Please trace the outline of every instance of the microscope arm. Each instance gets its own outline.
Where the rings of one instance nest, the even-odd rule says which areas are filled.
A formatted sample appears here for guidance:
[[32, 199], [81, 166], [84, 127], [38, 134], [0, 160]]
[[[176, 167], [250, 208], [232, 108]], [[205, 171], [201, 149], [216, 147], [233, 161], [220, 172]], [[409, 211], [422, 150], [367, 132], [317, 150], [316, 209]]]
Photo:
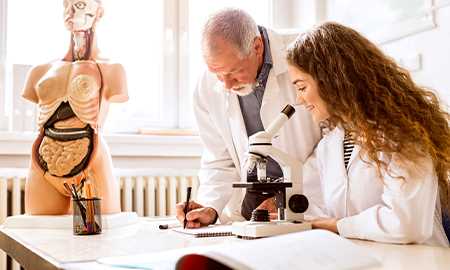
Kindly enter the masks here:
[[284, 167], [298, 168], [302, 166], [302, 162], [288, 154], [282, 151], [277, 148], [271, 147], [270, 152], [267, 154], [270, 156], [283, 168]]
[[292, 158], [277, 149], [273, 148], [272, 143], [272, 139], [276, 134], [282, 127], [291, 117], [295, 113], [295, 109], [290, 105], [288, 103], [281, 112], [269, 125], [264, 131], [261, 131], [254, 134], [249, 138], [249, 148], [248, 157], [244, 167], [248, 172], [252, 171], [258, 161], [259, 160], [265, 158], [269, 155], [277, 158], [276, 161], [282, 161], [281, 164], [285, 164], [289, 167], [290, 160], [295, 160], [295, 158]]

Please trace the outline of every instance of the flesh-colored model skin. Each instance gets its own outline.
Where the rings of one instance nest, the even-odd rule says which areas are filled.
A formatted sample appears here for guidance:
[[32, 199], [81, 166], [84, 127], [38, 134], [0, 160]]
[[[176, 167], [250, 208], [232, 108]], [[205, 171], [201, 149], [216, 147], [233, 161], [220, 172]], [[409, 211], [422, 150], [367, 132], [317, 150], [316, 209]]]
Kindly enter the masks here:
[[[94, 185], [96, 196], [101, 198], [101, 210], [103, 214], [120, 212], [120, 204], [119, 187], [112, 174], [112, 162], [109, 150], [100, 132], [106, 116], [110, 102], [124, 102], [128, 100], [127, 86], [125, 73], [121, 64], [113, 63], [99, 57], [99, 51], [96, 45], [95, 25], [104, 13], [100, 0], [64, 0], [65, 26], [71, 33], [71, 44], [67, 53], [62, 60], [55, 61], [32, 68], [28, 75], [23, 93], [25, 99], [38, 104], [39, 112], [38, 122], [39, 128], [39, 134], [34, 143], [32, 149], [30, 168], [25, 190], [25, 213], [35, 215], [57, 215], [71, 213], [71, 195], [64, 189], [63, 182], [78, 184], [83, 178], [87, 178]], [[71, 164], [70, 157], [75, 156], [78, 148], [74, 147], [61, 148], [55, 153], [40, 151], [41, 143], [45, 137], [44, 126], [63, 102], [67, 102], [75, 114], [72, 118], [56, 122], [53, 126], [59, 129], [82, 128], [88, 125], [94, 130], [93, 141], [93, 149], [88, 162], [81, 172], [72, 177], [64, 177], [65, 173], [61, 173], [59, 177], [54, 172], [44, 171], [39, 163], [39, 153], [44, 153], [48, 156], [55, 156], [53, 164], [54, 171], [63, 168], [66, 163]]]

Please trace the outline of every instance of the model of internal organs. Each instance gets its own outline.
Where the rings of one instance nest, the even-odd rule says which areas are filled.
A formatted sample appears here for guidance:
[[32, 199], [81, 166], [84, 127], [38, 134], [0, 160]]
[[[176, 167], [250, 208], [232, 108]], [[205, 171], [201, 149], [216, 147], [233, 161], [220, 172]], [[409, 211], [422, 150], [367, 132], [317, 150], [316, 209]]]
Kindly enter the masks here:
[[103, 15], [103, 7], [100, 0], [64, 0], [64, 22], [67, 29], [71, 34], [70, 46], [66, 55], [60, 60], [33, 67], [28, 75], [23, 94], [24, 98], [38, 105], [38, 120], [39, 134], [34, 143], [32, 149], [30, 169], [25, 192], [25, 209], [28, 214], [46, 215], [65, 214], [70, 212], [70, 195], [64, 187], [64, 182], [76, 187], [87, 180], [94, 188], [95, 196], [102, 199], [102, 213], [111, 213], [120, 212], [119, 187], [112, 174], [112, 163], [109, 151], [100, 133], [110, 102], [124, 102], [128, 100], [125, 71], [122, 66], [99, 57], [99, 50], [96, 44], [95, 26]]

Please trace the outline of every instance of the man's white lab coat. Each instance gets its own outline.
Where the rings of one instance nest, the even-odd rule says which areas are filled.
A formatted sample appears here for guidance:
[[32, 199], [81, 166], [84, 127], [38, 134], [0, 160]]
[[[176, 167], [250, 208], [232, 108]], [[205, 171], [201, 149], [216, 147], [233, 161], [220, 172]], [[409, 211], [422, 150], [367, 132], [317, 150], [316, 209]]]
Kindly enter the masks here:
[[[194, 109], [200, 136], [204, 145], [200, 175], [200, 184], [197, 200], [203, 205], [212, 207], [219, 213], [219, 217], [222, 223], [243, 219], [240, 213], [242, 201], [245, 193], [245, 189], [232, 189], [232, 182], [246, 181], [247, 174], [243, 169], [248, 148], [248, 138], [237, 95], [225, 90], [222, 83], [218, 81], [215, 75], [206, 70], [198, 84], [193, 98]], [[264, 94], [260, 114], [264, 128], [277, 117], [286, 104], [296, 104], [296, 93], [288, 75], [285, 57], [286, 44], [284, 38], [278, 34], [268, 30], [269, 39], [273, 65], [269, 75]], [[295, 106], [296, 112], [280, 131], [278, 137], [274, 138], [273, 145], [304, 162], [312, 152], [320, 138], [320, 130], [308, 112], [301, 106]], [[315, 181], [311, 186], [308, 182], [303, 184], [304, 193], [312, 199], [319, 182]]]

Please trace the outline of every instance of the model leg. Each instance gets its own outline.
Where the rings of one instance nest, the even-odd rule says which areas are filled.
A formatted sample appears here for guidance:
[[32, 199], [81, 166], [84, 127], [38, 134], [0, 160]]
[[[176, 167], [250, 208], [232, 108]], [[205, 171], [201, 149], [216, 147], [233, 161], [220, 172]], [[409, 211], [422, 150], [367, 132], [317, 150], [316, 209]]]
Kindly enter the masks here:
[[59, 193], [49, 182], [45, 180], [42, 171], [31, 165], [25, 187], [25, 213], [33, 215], [60, 215], [68, 213], [70, 206], [70, 198]]
[[108, 149], [106, 144], [100, 136], [98, 139], [97, 151], [94, 155], [92, 163], [89, 167], [89, 171], [91, 175], [95, 189], [97, 193], [96, 195], [102, 199], [101, 205], [102, 213], [106, 214], [111, 213], [117, 213], [121, 211], [120, 202], [120, 195], [119, 184], [114, 177], [112, 171], [113, 170], [111, 156]]

